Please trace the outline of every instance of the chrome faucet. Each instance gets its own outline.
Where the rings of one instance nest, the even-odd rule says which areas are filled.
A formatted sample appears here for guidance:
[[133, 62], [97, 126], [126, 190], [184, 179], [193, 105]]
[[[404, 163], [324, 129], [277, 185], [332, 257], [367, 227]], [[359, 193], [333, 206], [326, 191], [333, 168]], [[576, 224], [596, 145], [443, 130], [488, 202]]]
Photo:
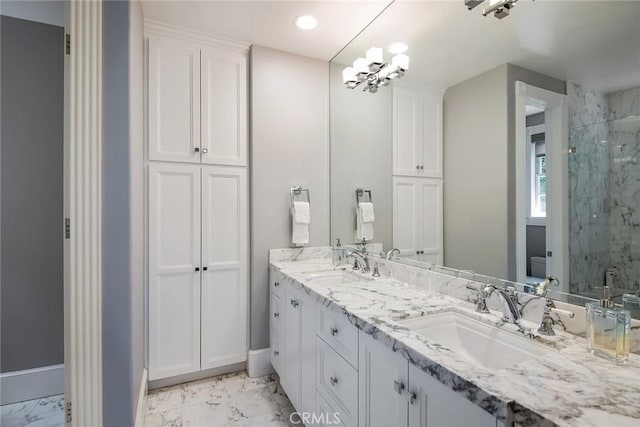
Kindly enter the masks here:
[[553, 277], [548, 277], [543, 280], [543, 281], [539, 283], [536, 289], [536, 295], [541, 296], [546, 296], [547, 290], [548, 287], [552, 285], [555, 286], [559, 286], [559, 280]]
[[362, 254], [356, 251], [350, 251], [345, 255], [348, 257], [350, 256], [354, 258], [354, 270], [359, 269], [363, 272], [368, 273], [370, 269], [368, 258], [366, 254]]
[[489, 312], [486, 302], [487, 298], [491, 296], [494, 291], [497, 292], [503, 304], [503, 320], [506, 322], [517, 324], [521, 317], [518, 307], [517, 295], [513, 287], [508, 287], [505, 289], [490, 284], [480, 291], [477, 303], [476, 311], [485, 313]]
[[387, 252], [387, 253], [383, 255], [385, 260], [389, 260], [394, 254], [396, 255], [400, 255], [400, 250], [396, 248], [392, 248], [392, 249]]

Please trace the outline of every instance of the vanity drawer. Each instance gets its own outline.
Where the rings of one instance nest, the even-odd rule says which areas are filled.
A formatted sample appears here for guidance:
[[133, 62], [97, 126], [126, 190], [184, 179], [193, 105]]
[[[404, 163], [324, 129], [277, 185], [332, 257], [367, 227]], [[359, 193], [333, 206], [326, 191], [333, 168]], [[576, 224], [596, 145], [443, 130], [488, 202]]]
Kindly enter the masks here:
[[282, 345], [280, 335], [279, 333], [275, 332], [272, 327], [270, 330], [270, 360], [273, 367], [276, 372], [281, 376], [282, 358]]
[[276, 333], [281, 334], [282, 326], [282, 309], [280, 297], [275, 294], [276, 293], [271, 293], [270, 297], [270, 323], [271, 327]]
[[347, 317], [343, 313], [335, 312], [324, 306], [319, 306], [317, 314], [317, 334], [337, 352], [354, 367], [358, 364], [358, 338], [359, 336], [357, 327], [350, 323]]
[[272, 268], [270, 268], [270, 288], [271, 292], [275, 294], [280, 298], [281, 294], [282, 285], [281, 283], [282, 275], [281, 273], [276, 271]]
[[341, 421], [347, 426], [357, 426], [358, 399], [358, 371], [352, 366], [318, 336], [317, 338], [317, 388], [334, 411], [339, 413]]
[[313, 424], [322, 427], [332, 426], [330, 427], [347, 427], [342, 421], [340, 411], [333, 408], [327, 401], [322, 394], [318, 392], [316, 398], [317, 405], [316, 414], [320, 421], [316, 424]]

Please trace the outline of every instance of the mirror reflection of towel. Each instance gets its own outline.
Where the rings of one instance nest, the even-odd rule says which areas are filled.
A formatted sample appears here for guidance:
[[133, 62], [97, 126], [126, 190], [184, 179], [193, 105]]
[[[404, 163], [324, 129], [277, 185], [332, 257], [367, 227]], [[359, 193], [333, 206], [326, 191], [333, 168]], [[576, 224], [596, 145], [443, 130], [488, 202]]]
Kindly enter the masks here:
[[373, 226], [375, 218], [374, 210], [372, 202], [359, 202], [357, 210], [357, 214], [356, 241], [358, 242], [364, 239], [368, 241], [372, 240], [374, 236]]

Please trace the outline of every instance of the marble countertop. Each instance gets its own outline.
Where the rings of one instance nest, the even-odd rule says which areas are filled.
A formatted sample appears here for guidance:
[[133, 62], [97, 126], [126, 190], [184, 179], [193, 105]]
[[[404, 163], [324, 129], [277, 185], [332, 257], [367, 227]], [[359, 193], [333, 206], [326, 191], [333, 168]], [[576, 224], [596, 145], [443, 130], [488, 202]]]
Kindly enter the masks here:
[[[334, 269], [329, 258], [274, 261], [272, 266], [284, 274], [285, 280], [315, 296], [320, 303], [347, 316], [351, 323], [380, 341], [441, 382], [503, 421], [513, 421], [522, 426], [556, 425], [561, 426], [640, 426], [640, 356], [632, 354], [627, 365], [619, 366], [590, 354], [587, 350], [584, 338], [556, 331], [556, 337], [542, 337], [535, 332], [538, 325], [532, 322], [522, 321], [520, 330], [515, 325], [502, 323], [499, 311], [488, 314], [477, 313], [473, 304], [450, 296], [418, 289], [391, 277], [382, 277], [363, 283], [328, 285], [317, 279], [309, 278], [310, 273]], [[495, 371], [486, 369], [455, 353], [403, 327], [397, 321], [403, 318], [445, 311], [453, 310], [516, 333], [522, 333], [555, 349], [549, 355], [527, 361], [509, 368]]]

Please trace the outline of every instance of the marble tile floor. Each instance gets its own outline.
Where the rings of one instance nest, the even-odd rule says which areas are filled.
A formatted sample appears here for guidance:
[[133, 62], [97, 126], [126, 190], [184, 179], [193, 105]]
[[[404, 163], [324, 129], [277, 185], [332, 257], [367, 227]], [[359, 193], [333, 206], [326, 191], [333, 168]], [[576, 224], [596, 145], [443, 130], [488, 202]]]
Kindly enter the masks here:
[[289, 420], [290, 414], [295, 411], [281, 387], [277, 375], [273, 374], [257, 378], [249, 378], [245, 372], [239, 372], [151, 391], [148, 395], [145, 427], [207, 427], [230, 426], [288, 426], [293, 425]]
[[27, 401], [6, 405], [0, 406], [0, 426], [5, 427], [64, 427], [65, 423], [64, 416], [64, 395], [58, 395], [45, 398]]

